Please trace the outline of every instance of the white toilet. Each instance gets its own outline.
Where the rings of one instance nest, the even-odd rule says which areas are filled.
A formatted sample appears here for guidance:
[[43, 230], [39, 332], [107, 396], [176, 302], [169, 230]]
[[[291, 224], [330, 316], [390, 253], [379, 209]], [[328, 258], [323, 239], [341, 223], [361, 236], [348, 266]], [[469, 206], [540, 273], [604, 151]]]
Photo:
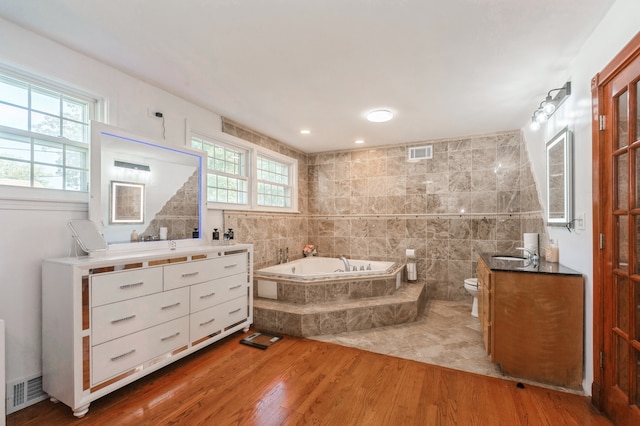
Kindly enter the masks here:
[[473, 301], [471, 315], [478, 318], [478, 301], [477, 297], [478, 293], [478, 285], [477, 278], [468, 278], [464, 280], [464, 286], [468, 293], [473, 296]]

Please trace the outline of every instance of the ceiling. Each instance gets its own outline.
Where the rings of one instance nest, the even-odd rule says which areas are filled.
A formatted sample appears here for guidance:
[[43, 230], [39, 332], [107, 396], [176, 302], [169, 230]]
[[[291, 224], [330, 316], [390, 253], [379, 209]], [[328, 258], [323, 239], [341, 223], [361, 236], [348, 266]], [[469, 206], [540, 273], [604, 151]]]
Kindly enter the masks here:
[[[577, 52], [615, 0], [178, 0], [20, 0], [0, 0], [0, 16], [190, 101], [308, 153], [468, 136], [522, 128], [550, 89], [562, 86], [571, 76], [566, 72]], [[393, 121], [372, 124], [363, 118], [368, 110], [385, 107], [396, 113]], [[300, 135], [300, 129], [311, 129], [311, 135]], [[365, 145], [353, 145], [356, 139], [365, 139]]]

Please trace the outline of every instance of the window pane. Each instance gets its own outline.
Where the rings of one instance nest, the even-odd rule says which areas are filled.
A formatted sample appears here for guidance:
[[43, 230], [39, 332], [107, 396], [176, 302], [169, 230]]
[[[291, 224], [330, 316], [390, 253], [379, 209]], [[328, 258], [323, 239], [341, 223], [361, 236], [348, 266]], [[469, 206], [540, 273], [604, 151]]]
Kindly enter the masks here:
[[625, 216], [617, 216], [616, 238], [618, 242], [617, 259], [617, 263], [616, 267], [625, 271], [629, 270], [628, 269], [629, 254], [628, 247], [629, 241], [628, 216], [624, 215]]
[[63, 189], [63, 168], [54, 166], [34, 165], [34, 186], [39, 187], [53, 189]]
[[618, 98], [617, 107], [617, 121], [616, 125], [617, 135], [617, 147], [619, 148], [624, 147], [628, 145], [628, 122], [629, 118], [628, 113], [628, 92], [626, 91]]
[[628, 195], [629, 185], [629, 175], [628, 152], [624, 152], [614, 158], [615, 173], [616, 179], [617, 195], [615, 205], [617, 209], [627, 210], [629, 207], [629, 199]]
[[28, 110], [20, 108], [2, 104], [0, 104], [0, 125], [14, 128], [22, 130], [28, 130]]
[[35, 162], [59, 165], [63, 165], [63, 145], [55, 143], [43, 141], [35, 141], [34, 146], [34, 160]]
[[627, 343], [623, 337], [614, 334], [616, 342], [616, 366], [617, 370], [615, 373], [615, 382], [623, 393], [628, 396], [629, 389], [629, 348]]
[[51, 136], [60, 136], [60, 122], [59, 118], [54, 117], [39, 113], [35, 112], [31, 112], [31, 131]]
[[620, 276], [615, 276], [616, 286], [615, 290], [616, 294], [616, 303], [617, 317], [615, 326], [622, 330], [625, 334], [629, 334], [629, 307], [628, 303], [629, 299], [629, 281], [626, 277]]
[[62, 115], [64, 118], [80, 122], [86, 122], [86, 104], [81, 102], [76, 101], [68, 98], [64, 98], [62, 102], [62, 109], [63, 107]]
[[88, 151], [84, 149], [68, 146], [66, 150], [66, 166], [84, 169], [87, 169]]
[[66, 169], [65, 184], [65, 189], [75, 191], [88, 191], [87, 178], [87, 171], [72, 169]]
[[0, 100], [9, 103], [27, 108], [28, 106], [28, 84], [4, 76], [0, 76]]
[[63, 132], [62, 136], [70, 140], [80, 142], [88, 142], [88, 127], [86, 124], [63, 120]]
[[33, 88], [31, 96], [31, 108], [38, 111], [47, 113], [52, 115], [61, 116], [60, 107], [60, 95], [38, 88]]
[[24, 186], [28, 187], [31, 186], [31, 164], [27, 162], [6, 160], [0, 158], [0, 183], [15, 186]]
[[30, 161], [31, 157], [31, 143], [29, 138], [20, 137], [4, 133], [0, 133], [0, 157]]

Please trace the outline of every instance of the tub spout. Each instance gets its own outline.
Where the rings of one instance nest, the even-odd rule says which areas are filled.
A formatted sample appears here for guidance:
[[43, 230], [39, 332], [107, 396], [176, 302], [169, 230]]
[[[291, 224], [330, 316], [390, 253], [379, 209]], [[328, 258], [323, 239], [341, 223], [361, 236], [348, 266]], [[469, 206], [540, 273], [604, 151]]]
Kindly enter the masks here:
[[350, 270], [350, 266], [348, 261], [345, 256], [340, 256], [340, 259], [343, 263], [345, 268], [344, 270], [348, 272]]

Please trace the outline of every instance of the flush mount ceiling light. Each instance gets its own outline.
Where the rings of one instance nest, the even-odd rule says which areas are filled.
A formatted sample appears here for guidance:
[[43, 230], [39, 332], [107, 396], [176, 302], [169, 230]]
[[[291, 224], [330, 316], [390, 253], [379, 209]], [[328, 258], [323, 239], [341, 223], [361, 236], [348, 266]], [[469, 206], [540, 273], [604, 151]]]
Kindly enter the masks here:
[[393, 118], [393, 114], [391, 111], [384, 109], [378, 109], [380, 110], [375, 110], [368, 113], [366, 117], [368, 121], [373, 122], [385, 122], [390, 120]]
[[[530, 129], [534, 131], [539, 129], [541, 124], [545, 123], [557, 109], [566, 99], [571, 93], [571, 82], [567, 82], [563, 87], [555, 89], [551, 89], [544, 100], [540, 104], [538, 108], [533, 113], [531, 118]], [[557, 92], [553, 97], [552, 92]]]
[[311, 131], [307, 129], [304, 129], [300, 130], [300, 133], [305, 135], [310, 134], [311, 134]]
[[366, 142], [363, 140], [355, 140], [355, 144], [363, 144]]

